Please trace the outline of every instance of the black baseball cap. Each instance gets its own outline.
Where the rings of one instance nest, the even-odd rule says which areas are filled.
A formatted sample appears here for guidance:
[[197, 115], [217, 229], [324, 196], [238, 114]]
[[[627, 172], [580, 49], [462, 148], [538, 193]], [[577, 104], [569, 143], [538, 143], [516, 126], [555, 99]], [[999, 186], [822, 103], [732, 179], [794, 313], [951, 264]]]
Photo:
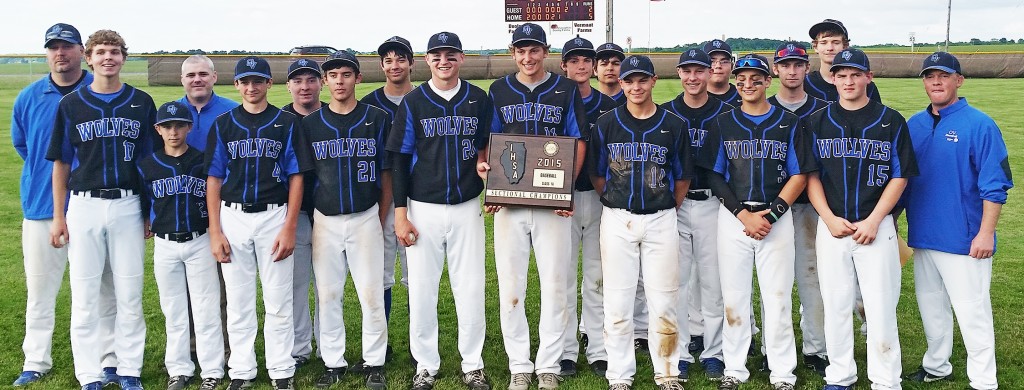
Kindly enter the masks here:
[[624, 79], [634, 73], [642, 73], [651, 76], [655, 76], [655, 72], [653, 64], [651, 60], [648, 56], [640, 55], [635, 55], [627, 58], [621, 63], [619, 79]]
[[691, 48], [683, 51], [680, 56], [677, 68], [685, 65], [694, 64], [709, 68], [711, 67], [711, 61], [709, 55], [699, 48]]
[[732, 70], [732, 74], [736, 74], [743, 70], [751, 69], [760, 71], [770, 76], [770, 72], [767, 58], [757, 54], [751, 53], [743, 56], [737, 59], [734, 69]]
[[329, 70], [335, 69], [346, 66], [350, 67], [358, 73], [359, 71], [359, 61], [353, 54], [345, 50], [338, 50], [330, 55], [324, 62], [321, 67], [325, 72]]
[[593, 58], [597, 56], [592, 43], [588, 40], [577, 35], [575, 38], [571, 39], [565, 43], [562, 49], [562, 60], [564, 61], [571, 55], [582, 55], [589, 58]]
[[834, 30], [841, 31], [846, 39], [849, 39], [849, 34], [843, 23], [837, 20], [833, 19], [824, 19], [823, 21], [815, 24], [809, 29], [809, 35], [812, 40], [816, 40], [819, 33], [826, 30]]
[[830, 72], [834, 72], [841, 67], [849, 67], [859, 69], [863, 71], [870, 71], [870, 64], [867, 55], [861, 50], [853, 48], [848, 48], [836, 54], [829, 70]]
[[192, 123], [193, 121], [192, 115], [188, 107], [184, 103], [177, 101], [171, 101], [161, 105], [157, 112], [155, 125], [158, 125], [165, 122], [178, 121]]
[[926, 71], [934, 69], [949, 73], [957, 73], [962, 74], [960, 63], [956, 57], [948, 52], [938, 51], [925, 58], [922, 65], [922, 69], [920, 73], [923, 76]]
[[432, 35], [428, 41], [427, 50], [428, 53], [434, 51], [445, 48], [463, 51], [461, 42], [459, 38], [455, 33], [447, 32], [441, 32]]
[[723, 40], [717, 39], [712, 40], [704, 43], [702, 48], [705, 53], [710, 57], [710, 55], [716, 52], [722, 52], [732, 57], [732, 51], [731, 47], [728, 43]]
[[82, 45], [82, 38], [78, 30], [72, 25], [64, 23], [57, 23], [49, 28], [45, 34], [44, 48], [49, 46], [52, 41], [57, 40], [61, 40], [78, 45]]
[[391, 51], [404, 52], [411, 54], [413, 53], [410, 42], [406, 39], [399, 36], [392, 36], [386, 40], [379, 46], [377, 51], [380, 56], [384, 56]]
[[239, 60], [236, 64], [234, 70], [235, 75], [234, 78], [235, 81], [248, 76], [259, 76], [268, 79], [272, 79], [270, 66], [268, 62], [263, 58], [255, 56], [248, 56]]
[[604, 58], [612, 56], [616, 56], [621, 60], [625, 59], [625, 53], [623, 49], [618, 45], [612, 42], [608, 42], [601, 45], [597, 48], [595, 54], [597, 58]]
[[546, 34], [543, 28], [539, 25], [532, 23], [524, 23], [515, 29], [512, 35], [512, 46], [518, 46], [533, 43], [539, 44], [547, 47]]
[[302, 71], [314, 72], [317, 78], [322, 77], [322, 75], [319, 64], [314, 60], [302, 58], [295, 61], [290, 64], [288, 70], [287, 77], [289, 80]]
[[807, 49], [802, 43], [794, 41], [787, 41], [778, 46], [774, 56], [774, 63], [778, 63], [785, 60], [792, 59], [797, 59], [805, 61], [809, 61], [809, 56], [807, 52]]

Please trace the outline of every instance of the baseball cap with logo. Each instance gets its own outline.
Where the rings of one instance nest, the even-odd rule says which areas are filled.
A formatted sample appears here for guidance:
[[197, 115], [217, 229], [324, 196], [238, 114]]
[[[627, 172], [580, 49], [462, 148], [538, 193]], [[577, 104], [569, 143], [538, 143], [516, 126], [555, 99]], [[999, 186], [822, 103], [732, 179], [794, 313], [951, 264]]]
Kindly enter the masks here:
[[932, 54], [924, 59], [920, 74], [922, 77], [926, 71], [934, 69], [949, 73], [957, 73], [962, 74], [960, 63], [955, 56], [947, 52], [940, 51]]
[[842, 67], [849, 67], [858, 69], [864, 71], [870, 71], [870, 64], [867, 55], [861, 50], [853, 48], [848, 48], [836, 54], [833, 60], [833, 63], [829, 70], [831, 72], [835, 72]]
[[248, 56], [239, 60], [236, 64], [234, 70], [235, 75], [234, 80], [236, 81], [242, 78], [250, 76], [259, 76], [267, 79], [271, 79], [271, 71], [269, 63], [263, 58], [255, 56]]
[[413, 51], [410, 42], [406, 39], [399, 36], [392, 36], [386, 40], [379, 46], [377, 51], [380, 56], [384, 56], [388, 53], [392, 51], [406, 52], [412, 55]]
[[581, 55], [590, 58], [594, 58], [596, 55], [593, 45], [590, 41], [577, 35], [575, 38], [571, 39], [565, 43], [562, 49], [562, 60], [564, 61], [571, 55]]
[[546, 37], [546, 33], [542, 27], [533, 23], [524, 23], [515, 29], [512, 35], [512, 46], [518, 46], [530, 44], [539, 44], [543, 46], [547, 46]]
[[82, 38], [78, 30], [72, 25], [64, 23], [57, 23], [49, 28], [45, 34], [44, 48], [49, 46], [52, 41], [56, 40], [60, 40], [78, 45], [82, 45]]
[[289, 80], [296, 76], [303, 71], [313, 72], [318, 77], [322, 77], [322, 75], [319, 64], [314, 60], [302, 58], [295, 61], [290, 64], [288, 70], [287, 77]]
[[681, 67], [685, 65], [694, 64], [709, 68], [711, 67], [711, 61], [709, 55], [699, 48], [691, 48], [686, 50], [680, 55], [677, 67]]
[[709, 56], [716, 52], [723, 52], [731, 57], [732, 53], [731, 46], [726, 42], [722, 40], [718, 39], [714, 39], [704, 43], [702, 48], [705, 53]]
[[743, 70], [749, 69], [758, 70], [770, 76], [770, 72], [767, 58], [757, 54], [751, 53], [743, 56], [737, 59], [734, 69], [732, 70], [732, 74], [736, 74]]
[[170, 101], [160, 106], [157, 112], [155, 124], [159, 124], [172, 121], [178, 121], [192, 123], [193, 121], [192, 115], [189, 109], [184, 103], [177, 101]]
[[634, 73], [642, 73], [651, 76], [655, 76], [655, 72], [653, 64], [649, 57], [641, 55], [635, 55], [627, 58], [622, 62], [620, 69], [620, 79], [624, 79]]
[[614, 43], [609, 42], [601, 45], [596, 49], [596, 58], [606, 58], [612, 56], [616, 56], [621, 62], [625, 57], [624, 50], [618, 45]]
[[338, 50], [330, 55], [322, 65], [322, 69], [326, 72], [326, 71], [339, 68], [345, 66], [351, 67], [357, 74], [359, 71], [359, 61], [353, 54], [345, 50]]
[[432, 35], [428, 41], [427, 53], [445, 48], [463, 51], [461, 42], [459, 38], [455, 33], [447, 32], [442, 32]]
[[809, 33], [811, 39], [815, 41], [818, 37], [818, 34], [822, 32], [822, 31], [831, 30], [841, 31], [845, 38], [849, 39], [849, 34], [843, 23], [837, 20], [833, 19], [824, 19], [823, 21], [815, 24], [810, 28]]
[[778, 63], [785, 60], [792, 59], [796, 59], [805, 61], [809, 61], [809, 58], [806, 47], [801, 43], [794, 41], [787, 41], [778, 46], [774, 56], [774, 63]]

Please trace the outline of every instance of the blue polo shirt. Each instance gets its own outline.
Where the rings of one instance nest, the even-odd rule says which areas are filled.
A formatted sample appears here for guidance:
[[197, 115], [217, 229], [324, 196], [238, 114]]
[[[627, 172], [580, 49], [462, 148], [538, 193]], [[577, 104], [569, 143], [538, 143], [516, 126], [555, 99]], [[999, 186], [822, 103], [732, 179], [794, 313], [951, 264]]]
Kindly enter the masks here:
[[187, 95], [178, 100], [188, 106], [193, 117], [193, 122], [192, 129], [185, 140], [187, 144], [201, 151], [205, 151], [209, 130], [218, 116], [238, 106], [239, 103], [212, 93], [210, 100], [201, 110], [188, 101]]

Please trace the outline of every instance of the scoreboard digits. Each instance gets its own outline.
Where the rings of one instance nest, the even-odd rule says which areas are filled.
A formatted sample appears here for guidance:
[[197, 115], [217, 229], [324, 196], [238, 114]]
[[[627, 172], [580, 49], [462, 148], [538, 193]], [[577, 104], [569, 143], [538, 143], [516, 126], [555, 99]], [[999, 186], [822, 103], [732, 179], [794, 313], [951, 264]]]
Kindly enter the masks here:
[[589, 20], [594, 20], [594, 0], [505, 0], [505, 8], [506, 22], [533, 22], [556, 21]]

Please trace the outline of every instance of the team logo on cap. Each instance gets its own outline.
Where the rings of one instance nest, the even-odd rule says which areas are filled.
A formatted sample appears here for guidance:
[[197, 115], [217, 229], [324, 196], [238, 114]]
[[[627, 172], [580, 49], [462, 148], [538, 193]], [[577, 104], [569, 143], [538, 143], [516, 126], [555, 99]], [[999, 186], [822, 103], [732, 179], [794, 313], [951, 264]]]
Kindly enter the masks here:
[[308, 62], [306, 59], [300, 59], [298, 63], [301, 66], [307, 66]]
[[525, 25], [524, 25], [522, 30], [525, 34], [530, 35], [531, 35], [532, 31], [532, 27], [528, 24], [527, 24]]
[[605, 49], [614, 49], [613, 45], [610, 43], [609, 43], [605, 45]]
[[255, 69], [255, 67], [257, 63], [255, 59], [251, 58], [246, 61], [246, 66], [250, 67], [251, 69]]
[[717, 40], [716, 40], [712, 42], [712, 45], [716, 48], [720, 48], [722, 43], [721, 41]]
[[688, 56], [691, 57], [695, 57], [695, 50], [691, 50], [688, 52]]
[[787, 51], [791, 51], [795, 50], [795, 45], [791, 44], [787, 44], [786, 49]]
[[639, 65], [639, 61], [638, 57], [634, 57], [630, 59], [630, 64], [635, 67], [636, 67]]
[[939, 55], [937, 54], [933, 54], [930, 59], [932, 63], [933, 62], [938, 62], [939, 60]]
[[574, 41], [575, 45], [580, 46], [584, 45], [581, 38], [575, 38]]
[[171, 115], [175, 115], [177, 110], [177, 107], [173, 105], [168, 105], [166, 109], [167, 112]]
[[56, 35], [60, 33], [61, 31], [61, 26], [57, 25], [56, 25], [51, 29], [50, 34], [52, 35]]
[[852, 52], [848, 51], [843, 51], [841, 54], [842, 58], [845, 60], [849, 61], [852, 57]]
[[443, 33], [438, 36], [438, 40], [442, 42], [443, 43], [447, 43], [449, 37], [448, 36], [446, 33]]

